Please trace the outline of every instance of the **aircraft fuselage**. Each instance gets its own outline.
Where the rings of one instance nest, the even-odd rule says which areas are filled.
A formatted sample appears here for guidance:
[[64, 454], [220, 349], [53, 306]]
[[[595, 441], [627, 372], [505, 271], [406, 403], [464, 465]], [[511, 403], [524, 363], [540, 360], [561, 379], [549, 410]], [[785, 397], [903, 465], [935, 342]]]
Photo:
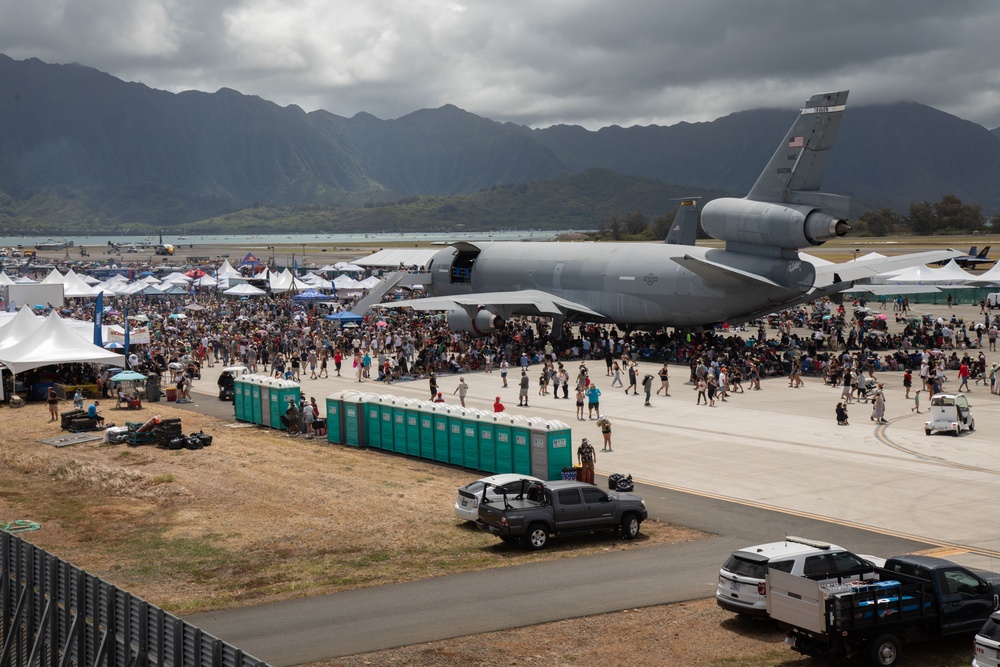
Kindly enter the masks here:
[[[435, 256], [428, 267], [433, 277], [427, 291], [433, 296], [465, 296], [483, 292], [539, 290], [582, 304], [605, 315], [608, 320], [623, 324], [687, 327], [709, 325], [724, 321], [739, 321], [739, 316], [778, 306], [800, 294], [812, 284], [815, 274], [812, 264], [795, 259], [762, 257], [723, 250], [662, 244], [622, 243], [494, 242], [444, 250]], [[767, 277], [775, 286], [724, 284], [708, 280], [674, 260], [693, 257]]]

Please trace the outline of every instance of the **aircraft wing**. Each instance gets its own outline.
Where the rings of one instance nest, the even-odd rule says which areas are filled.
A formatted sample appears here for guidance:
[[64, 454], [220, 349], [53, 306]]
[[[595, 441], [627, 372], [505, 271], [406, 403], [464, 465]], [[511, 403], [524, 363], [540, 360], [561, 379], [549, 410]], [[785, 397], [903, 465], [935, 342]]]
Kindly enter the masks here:
[[487, 308], [506, 320], [513, 314], [521, 314], [545, 316], [568, 316], [578, 314], [603, 320], [608, 318], [602, 314], [582, 304], [538, 290], [520, 290], [505, 292], [485, 292], [468, 295], [444, 296], [391, 302], [373, 305], [373, 308], [394, 308], [409, 307], [419, 311], [442, 311], [460, 308], [473, 315], [480, 308]]
[[825, 287], [836, 283], [865, 281], [881, 274], [904, 269], [941, 260], [948, 260], [965, 254], [954, 250], [942, 250], [913, 253], [891, 257], [880, 257], [835, 264], [817, 266], [815, 286], [819, 288]]
[[701, 277], [714, 286], [726, 286], [741, 287], [749, 285], [765, 285], [771, 287], [781, 287], [778, 284], [762, 276], [700, 258], [685, 255], [684, 257], [675, 257], [671, 259], [697, 275]]

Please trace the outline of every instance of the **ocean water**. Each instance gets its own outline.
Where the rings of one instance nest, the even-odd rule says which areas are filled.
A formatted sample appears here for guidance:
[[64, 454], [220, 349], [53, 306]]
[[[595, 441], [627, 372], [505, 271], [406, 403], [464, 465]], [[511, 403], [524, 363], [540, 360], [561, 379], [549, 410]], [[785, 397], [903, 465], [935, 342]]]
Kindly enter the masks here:
[[[345, 244], [365, 242], [372, 243], [480, 241], [552, 240], [559, 234], [572, 230], [551, 231], [546, 230], [527, 231], [461, 232], [317, 234], [289, 235], [185, 235], [163, 234], [163, 243], [186, 246], [211, 245], [256, 246], [300, 244], [314, 245], [319, 244]], [[29, 249], [40, 243], [52, 240], [73, 242], [75, 246], [106, 246], [110, 240], [119, 244], [142, 243], [159, 243], [160, 236], [143, 235], [101, 236], [18, 237], [0, 237], [0, 247], [22, 246]]]

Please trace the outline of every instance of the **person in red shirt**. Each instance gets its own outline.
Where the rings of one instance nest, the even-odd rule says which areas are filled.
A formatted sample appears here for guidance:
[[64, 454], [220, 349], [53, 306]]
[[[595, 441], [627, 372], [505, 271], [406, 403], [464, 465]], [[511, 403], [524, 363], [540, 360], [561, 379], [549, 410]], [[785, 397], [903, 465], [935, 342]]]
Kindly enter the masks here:
[[499, 396], [497, 396], [493, 406], [494, 412], [499, 413], [505, 411], [505, 407], [502, 403]]

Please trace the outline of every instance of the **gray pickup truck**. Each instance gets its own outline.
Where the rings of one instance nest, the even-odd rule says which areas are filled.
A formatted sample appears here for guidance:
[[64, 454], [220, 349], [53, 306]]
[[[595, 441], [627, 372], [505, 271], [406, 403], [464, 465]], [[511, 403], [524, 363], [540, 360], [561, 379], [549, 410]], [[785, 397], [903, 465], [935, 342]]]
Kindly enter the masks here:
[[478, 526], [508, 542], [520, 542], [526, 549], [535, 550], [544, 548], [550, 535], [620, 530], [624, 539], [634, 539], [639, 533], [641, 522], [648, 517], [644, 501], [636, 495], [616, 492], [606, 492], [592, 484], [574, 481], [530, 482], [526, 480], [517, 494], [505, 494], [500, 497], [486, 497], [485, 488], [479, 507]]

